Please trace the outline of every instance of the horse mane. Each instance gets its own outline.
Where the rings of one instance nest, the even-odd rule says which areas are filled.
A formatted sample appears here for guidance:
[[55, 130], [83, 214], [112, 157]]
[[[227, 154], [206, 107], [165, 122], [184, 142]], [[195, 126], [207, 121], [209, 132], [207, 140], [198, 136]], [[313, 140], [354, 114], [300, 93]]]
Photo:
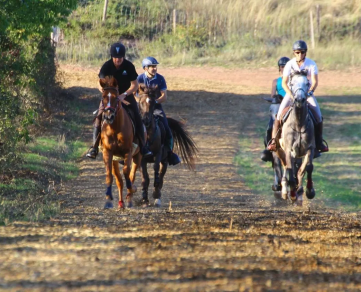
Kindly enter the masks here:
[[161, 94], [158, 85], [153, 86], [149, 87], [147, 87], [144, 83], [140, 83], [139, 86], [139, 93], [141, 94], [145, 94], [151, 97], [157, 98], [160, 97]]
[[105, 78], [100, 78], [99, 81], [102, 88], [111, 87], [119, 88], [118, 87], [118, 83], [116, 79], [112, 76], [105, 76]]

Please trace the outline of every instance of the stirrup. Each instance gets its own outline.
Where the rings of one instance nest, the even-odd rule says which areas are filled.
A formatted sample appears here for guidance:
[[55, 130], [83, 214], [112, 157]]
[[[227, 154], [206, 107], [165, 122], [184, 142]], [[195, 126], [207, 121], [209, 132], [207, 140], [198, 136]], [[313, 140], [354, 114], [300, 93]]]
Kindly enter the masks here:
[[[319, 144], [320, 147], [317, 147], [317, 151], [318, 149], [320, 153], [328, 152], [329, 150], [328, 144], [323, 138], [320, 146]], [[323, 141], [324, 143], [327, 145], [323, 145]], [[322, 147], [323, 146], [325, 147]]]
[[90, 147], [86, 155], [86, 157], [93, 159], [96, 159], [96, 156], [98, 155], [98, 151], [97, 147], [98, 148], [97, 146], [96, 148], [92, 146], [93, 147]]

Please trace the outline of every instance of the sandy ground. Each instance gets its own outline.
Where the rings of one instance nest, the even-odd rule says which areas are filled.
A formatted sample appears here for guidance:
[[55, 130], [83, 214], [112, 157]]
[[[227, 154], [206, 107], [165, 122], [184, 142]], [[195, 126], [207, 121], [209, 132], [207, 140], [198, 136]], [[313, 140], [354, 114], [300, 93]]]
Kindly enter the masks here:
[[[14, 291], [185, 291], [361, 291], [361, 213], [343, 213], [333, 209], [312, 207], [297, 208], [290, 206], [277, 206], [271, 196], [257, 195], [245, 186], [234, 164], [234, 158], [239, 150], [238, 143], [240, 135], [251, 135], [252, 123], [267, 107], [261, 97], [269, 94], [271, 80], [277, 77], [277, 72], [264, 69], [250, 71], [203, 67], [197, 68], [163, 69], [159, 72], [166, 76], [169, 89], [169, 100], [164, 108], [168, 116], [185, 121], [200, 150], [196, 171], [192, 172], [181, 166], [171, 167], [166, 175], [161, 208], [143, 208], [138, 206], [124, 210], [103, 210], [105, 186], [104, 166], [100, 156], [96, 161], [81, 160], [81, 175], [67, 185], [67, 194], [62, 196], [63, 212], [45, 223], [17, 223], [0, 228], [0, 289]], [[80, 99], [86, 112], [90, 113], [97, 103], [96, 70], [63, 65], [65, 85], [69, 91]], [[342, 88], [349, 77], [346, 73], [322, 72], [324, 87]], [[85, 129], [83, 138], [91, 142], [91, 128]], [[356, 85], [361, 75], [355, 73], [353, 77]], [[140, 190], [140, 176], [135, 182]], [[141, 198], [139, 190], [134, 200]]]

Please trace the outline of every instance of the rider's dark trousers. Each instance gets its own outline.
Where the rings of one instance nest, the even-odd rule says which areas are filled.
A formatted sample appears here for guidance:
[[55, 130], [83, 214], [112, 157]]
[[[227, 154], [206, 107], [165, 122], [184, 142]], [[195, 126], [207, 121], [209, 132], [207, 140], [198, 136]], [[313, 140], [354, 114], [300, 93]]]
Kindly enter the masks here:
[[155, 107], [155, 109], [157, 109], [161, 111], [162, 112], [162, 116], [159, 116], [160, 121], [163, 123], [166, 133], [166, 139], [168, 140], [172, 140], [173, 138], [171, 130], [169, 126], [168, 121], [167, 119], [164, 111], [161, 104], [156, 104]]

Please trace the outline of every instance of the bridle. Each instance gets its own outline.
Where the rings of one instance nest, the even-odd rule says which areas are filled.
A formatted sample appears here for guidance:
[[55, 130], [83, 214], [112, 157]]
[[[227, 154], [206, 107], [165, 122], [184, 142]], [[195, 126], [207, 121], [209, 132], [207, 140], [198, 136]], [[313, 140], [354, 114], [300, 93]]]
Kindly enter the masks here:
[[[108, 96], [109, 97], [108, 104], [105, 106], [103, 102], [102, 100], [102, 102], [104, 107], [105, 107], [104, 111], [108, 111], [108, 110], [114, 114], [114, 115], [118, 112], [119, 108], [119, 102], [116, 102], [116, 107], [112, 107], [110, 103], [110, 99], [111, 95], [109, 91]], [[104, 86], [103, 91], [107, 90], [111, 90], [114, 91], [117, 97], [116, 100], [118, 100], [118, 98], [119, 92], [117, 88], [113, 87], [105, 87]]]

